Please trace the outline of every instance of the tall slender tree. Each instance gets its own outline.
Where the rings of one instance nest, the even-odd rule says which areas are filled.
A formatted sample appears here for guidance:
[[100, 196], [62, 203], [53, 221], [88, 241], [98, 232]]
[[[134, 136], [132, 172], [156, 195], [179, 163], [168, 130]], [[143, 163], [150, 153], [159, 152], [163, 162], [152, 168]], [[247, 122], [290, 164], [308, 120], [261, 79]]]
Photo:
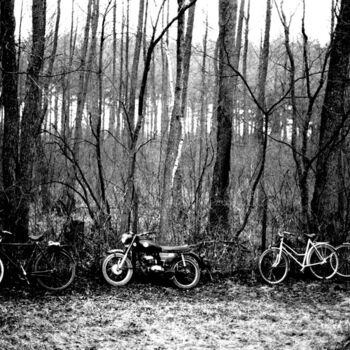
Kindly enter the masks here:
[[312, 201], [312, 209], [314, 217], [314, 225], [322, 231], [329, 238], [335, 239], [350, 227], [344, 227], [344, 217], [348, 214], [342, 210], [341, 200], [342, 178], [340, 171], [341, 169], [339, 162], [342, 148], [349, 130], [349, 106], [346, 101], [349, 81], [350, 37], [350, 0], [342, 0], [338, 17], [331, 49], [327, 83], [321, 116], [320, 126], [319, 147], [319, 154], [316, 167], [316, 177], [314, 193]]
[[[179, 167], [184, 139], [184, 123], [185, 111], [187, 104], [187, 93], [191, 52], [193, 26], [195, 11], [195, 5], [193, 5], [188, 12], [188, 18], [186, 31], [185, 35], [185, 16], [181, 15], [178, 19], [177, 37], [176, 68], [175, 99], [170, 122], [170, 127], [167, 146], [162, 190], [160, 224], [160, 229], [162, 240], [169, 242], [174, 239], [170, 225], [171, 217], [175, 195], [175, 181], [179, 181], [177, 188], [181, 188], [180, 179]], [[181, 204], [180, 204], [182, 193], [176, 196], [178, 202], [177, 207], [178, 211], [181, 211]], [[178, 0], [179, 13], [184, 4], [184, 0]]]
[[134, 190], [135, 164], [135, 156], [133, 153], [135, 152], [134, 143], [135, 112], [136, 110], [136, 98], [138, 78], [139, 65], [142, 43], [142, 36], [143, 38], [142, 28], [144, 16], [144, 12], [145, 0], [141, 0], [139, 7], [138, 22], [133, 61], [132, 65], [130, 81], [130, 87], [128, 95], [128, 101], [127, 112], [125, 115], [125, 129], [127, 137], [127, 143], [126, 147], [127, 151], [127, 171], [126, 176], [125, 197], [124, 208], [122, 218], [121, 229], [123, 233], [129, 229], [131, 221], [131, 215], [133, 207]]
[[[260, 106], [257, 109], [256, 115], [257, 121], [256, 120], [257, 129], [255, 134], [258, 147], [258, 154], [257, 161], [260, 163], [264, 157], [263, 153], [265, 149], [264, 145], [265, 141], [265, 129], [267, 124], [265, 121], [266, 115], [262, 112], [261, 107], [265, 109], [266, 101], [265, 95], [269, 58], [270, 38], [271, 16], [271, 0], [267, 0], [266, 5], [266, 9], [265, 30], [263, 44], [261, 48], [259, 64], [258, 87], [257, 99]], [[266, 250], [265, 249], [267, 222], [267, 214], [268, 200], [265, 188], [264, 172], [262, 173], [258, 189], [258, 207], [261, 218], [261, 233], [262, 251]]]
[[21, 130], [19, 150], [20, 152], [20, 166], [18, 170], [18, 184], [22, 194], [18, 210], [18, 222], [17, 233], [19, 241], [27, 238], [29, 226], [29, 213], [32, 194], [33, 166], [35, 158], [35, 146], [36, 140], [39, 135], [43, 119], [41, 108], [41, 99], [42, 95], [40, 87], [41, 83], [40, 78], [44, 62], [46, 23], [46, 0], [33, 0], [32, 7], [32, 21], [33, 25], [32, 48], [27, 71], [25, 103], [21, 120]]
[[2, 200], [0, 213], [3, 223], [4, 228], [15, 231], [17, 220], [18, 193], [17, 182], [19, 134], [19, 124], [20, 120], [17, 93], [18, 86], [17, 73], [17, 62], [15, 40], [14, 0], [9, 1], [1, 1], [0, 6], [0, 47], [2, 70], [2, 79], [1, 100], [4, 110], [4, 123], [2, 157], [2, 168], [4, 191]]
[[232, 128], [232, 124], [234, 101], [234, 85], [235, 77], [228, 63], [232, 62], [235, 56], [235, 32], [237, 12], [237, 0], [219, 0], [219, 36], [218, 40], [219, 50], [219, 73], [218, 82], [219, 86], [218, 97], [218, 101], [216, 114], [217, 118], [217, 147], [210, 198], [209, 229], [213, 234], [218, 230], [223, 230], [227, 231], [230, 229], [229, 216], [230, 209], [229, 196], [229, 177], [230, 173]]

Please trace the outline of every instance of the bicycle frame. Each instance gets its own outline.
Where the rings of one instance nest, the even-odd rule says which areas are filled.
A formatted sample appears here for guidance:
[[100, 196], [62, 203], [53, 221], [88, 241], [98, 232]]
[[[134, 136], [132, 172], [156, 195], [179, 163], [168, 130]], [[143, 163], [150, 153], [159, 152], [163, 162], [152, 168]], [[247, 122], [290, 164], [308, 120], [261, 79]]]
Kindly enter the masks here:
[[[39, 252], [43, 253], [43, 250], [37, 242], [30, 242], [28, 243], [0, 243], [0, 256], [7, 260], [11, 265], [25, 277], [29, 274], [29, 275], [33, 275], [29, 271], [30, 267], [38, 253]], [[24, 259], [25, 263], [24, 265], [19, 259], [15, 258], [9, 254], [5, 251], [4, 247], [27, 247], [31, 249], [30, 253], [29, 258]]]
[[[280, 263], [281, 255], [283, 251], [287, 256], [291, 258], [301, 267], [301, 271], [304, 271], [304, 269], [311, 266], [320, 265], [324, 263], [325, 263], [325, 259], [320, 255], [317, 249], [315, 249], [316, 253], [320, 259], [320, 262], [312, 263], [314, 264], [308, 263], [308, 256], [311, 249], [312, 248], [316, 246], [319, 242], [314, 243], [309, 237], [307, 243], [304, 253], [299, 253], [297, 252], [291, 247], [286, 243], [284, 241], [284, 236], [282, 236], [280, 241], [279, 248], [279, 252], [278, 257], [276, 261], [273, 265], [275, 268]], [[298, 258], [301, 258], [302, 256], [303, 258], [302, 262], [300, 262]]]

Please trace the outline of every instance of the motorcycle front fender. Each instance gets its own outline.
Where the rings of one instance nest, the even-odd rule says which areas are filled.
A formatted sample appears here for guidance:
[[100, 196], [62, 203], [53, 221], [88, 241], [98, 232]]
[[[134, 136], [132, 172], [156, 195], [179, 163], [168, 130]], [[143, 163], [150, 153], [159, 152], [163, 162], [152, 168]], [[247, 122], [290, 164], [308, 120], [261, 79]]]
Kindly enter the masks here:
[[119, 253], [124, 254], [124, 251], [121, 249], [110, 249], [112, 250], [108, 250], [107, 253], [108, 254], [112, 254]]

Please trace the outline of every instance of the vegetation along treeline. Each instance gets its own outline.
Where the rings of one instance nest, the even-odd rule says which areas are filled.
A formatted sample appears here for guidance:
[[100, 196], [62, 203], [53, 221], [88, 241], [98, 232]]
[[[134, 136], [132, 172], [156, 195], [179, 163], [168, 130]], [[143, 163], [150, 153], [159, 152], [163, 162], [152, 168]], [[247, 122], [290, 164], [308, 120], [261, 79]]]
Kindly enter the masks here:
[[[260, 44], [253, 44], [250, 38], [250, 0], [217, 0], [218, 26], [217, 40], [210, 39], [208, 21], [204, 20], [199, 39], [193, 35], [201, 1], [93, 0], [71, 2], [71, 12], [62, 11], [61, 0], [31, 0], [31, 15], [23, 8], [15, 18], [15, 0], [1, 1], [0, 16], [0, 139], [1, 143], [0, 216], [2, 228], [15, 232], [17, 241], [26, 241], [29, 232], [51, 229], [98, 258], [105, 246], [115, 246], [124, 231], [156, 230], [160, 241], [172, 244], [205, 240], [220, 242], [243, 240], [249, 242], [253, 252], [264, 249], [281, 227], [307, 232], [318, 231], [331, 242], [341, 242], [349, 238], [350, 214], [350, 165], [349, 110], [350, 0], [332, 0], [329, 44], [310, 40], [306, 30], [307, 14], [304, 0], [299, 1], [303, 9], [297, 38], [290, 34], [291, 17], [287, 17], [282, 1], [266, 0], [265, 14], [260, 17], [265, 24]], [[277, 21], [283, 30], [277, 39], [270, 39], [271, 20]], [[23, 36], [21, 28], [30, 16], [32, 23], [30, 37]], [[217, 257], [224, 246], [213, 245]], [[82, 224], [85, 230], [72, 230]], [[231, 259], [238, 255], [231, 249]]]

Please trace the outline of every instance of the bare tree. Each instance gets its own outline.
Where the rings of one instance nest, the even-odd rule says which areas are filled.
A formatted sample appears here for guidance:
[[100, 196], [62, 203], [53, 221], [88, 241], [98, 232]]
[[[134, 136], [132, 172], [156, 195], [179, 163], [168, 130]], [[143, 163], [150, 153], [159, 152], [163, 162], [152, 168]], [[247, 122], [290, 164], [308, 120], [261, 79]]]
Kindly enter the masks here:
[[[259, 63], [259, 68], [257, 92], [257, 97], [259, 105], [256, 112], [256, 138], [259, 150], [257, 159], [258, 163], [264, 159], [265, 145], [265, 134], [267, 131], [265, 128], [267, 124], [265, 121], [266, 115], [263, 114], [261, 106], [266, 109], [265, 93], [267, 77], [269, 57], [270, 39], [271, 15], [271, 0], [267, 0], [266, 5], [266, 9], [265, 30], [263, 44], [261, 48]], [[267, 218], [268, 200], [265, 188], [264, 173], [262, 173], [258, 189], [258, 207], [260, 215], [262, 219], [261, 228], [261, 248], [263, 252], [265, 249], [267, 222]]]
[[290, 41], [290, 25], [287, 20], [281, 5], [280, 16], [282, 24], [284, 28], [286, 54], [289, 61], [289, 66], [290, 100], [292, 108], [292, 128], [291, 143], [293, 156], [295, 163], [300, 195], [301, 213], [301, 225], [303, 230], [310, 231], [310, 202], [309, 175], [313, 163], [317, 158], [317, 154], [312, 159], [309, 155], [310, 141], [309, 133], [312, 117], [315, 104], [323, 86], [325, 79], [325, 74], [328, 61], [329, 51], [326, 51], [324, 60], [320, 69], [318, 83], [313, 92], [311, 78], [313, 73], [310, 66], [309, 47], [308, 38], [305, 29], [305, 0], [303, 4], [302, 31], [303, 37], [303, 53], [302, 57], [304, 69], [307, 101], [306, 113], [299, 113], [298, 109], [297, 94], [297, 77], [296, 79], [297, 70], [294, 55]]
[[135, 165], [134, 159], [135, 155], [132, 153], [135, 151], [134, 146], [134, 134], [136, 103], [136, 95], [138, 79], [139, 62], [141, 50], [143, 32], [142, 34], [142, 29], [144, 14], [144, 10], [145, 0], [141, 0], [139, 7], [138, 22], [133, 60], [131, 71], [130, 84], [130, 89], [128, 95], [128, 103], [127, 112], [125, 115], [125, 130], [127, 134], [127, 165], [124, 208], [122, 216], [121, 231], [124, 232], [128, 230], [130, 226], [132, 209], [134, 203], [133, 199], [134, 195], [134, 187]]
[[203, 50], [201, 70], [201, 79], [200, 102], [200, 114], [198, 122], [199, 136], [198, 156], [197, 163], [196, 176], [198, 184], [195, 190], [194, 198], [195, 206], [194, 214], [195, 228], [195, 235], [200, 236], [202, 221], [201, 217], [202, 213], [203, 199], [203, 191], [205, 168], [207, 167], [206, 156], [208, 152], [204, 152], [207, 146], [208, 140], [208, 123], [207, 118], [208, 112], [207, 89], [207, 61], [208, 27], [208, 18], [206, 18], [205, 32], [203, 39]]
[[[160, 221], [161, 240], [171, 242], [174, 238], [170, 223], [171, 213], [177, 208], [176, 212], [180, 214], [177, 218], [178, 220], [182, 209], [181, 200], [181, 184], [179, 167], [184, 139], [184, 122], [185, 112], [187, 105], [187, 95], [189, 72], [191, 53], [192, 37], [195, 9], [195, 5], [190, 8], [188, 14], [188, 18], [186, 32], [185, 36], [185, 19], [183, 15], [178, 17], [177, 44], [176, 69], [175, 96], [170, 125], [166, 154], [162, 191]], [[184, 5], [184, 1], [178, 0], [178, 4], [179, 12]], [[175, 181], [178, 181], [177, 186], [178, 191], [175, 190]], [[173, 207], [173, 201], [177, 198], [176, 206]]]
[[217, 146], [216, 159], [214, 167], [213, 178], [210, 197], [209, 230], [213, 233], [219, 230], [229, 231], [230, 226], [229, 221], [229, 216], [230, 206], [228, 194], [231, 157], [232, 124], [234, 101], [234, 91], [235, 75], [229, 65], [229, 63], [235, 56], [235, 34], [237, 11], [237, 1], [219, 0], [219, 36], [218, 40], [219, 50], [219, 73], [218, 82], [219, 86], [217, 112]]
[[14, 0], [9, 1], [1, 1], [0, 6], [1, 15], [0, 28], [0, 47], [2, 70], [2, 83], [1, 100], [4, 110], [4, 124], [2, 152], [2, 168], [4, 191], [1, 204], [2, 210], [0, 214], [2, 219], [4, 228], [11, 230], [16, 230], [17, 224], [17, 208], [20, 198], [18, 198], [17, 177], [18, 165], [19, 127], [20, 119], [17, 95], [18, 86], [17, 73], [17, 62], [15, 42], [15, 28], [14, 5]]
[[131, 142], [128, 146], [128, 170], [127, 178], [128, 184], [127, 191], [125, 195], [127, 204], [131, 204], [126, 206], [123, 215], [124, 220], [123, 223], [122, 228], [129, 228], [131, 221], [130, 216], [133, 205], [132, 201], [135, 182], [136, 157], [138, 151], [142, 145], [138, 145], [140, 134], [144, 121], [144, 107], [146, 95], [146, 88], [154, 50], [157, 45], [165, 34], [174, 23], [197, 1], [193, 0], [191, 2], [181, 7], [177, 14], [163, 29], [157, 37], [156, 34], [160, 14], [164, 4], [164, 0], [156, 20], [153, 26], [153, 30], [150, 39], [145, 59], [138, 99], [138, 113], [137, 120], [134, 125], [130, 123], [128, 126], [130, 128]]
[[335, 30], [330, 58], [327, 83], [321, 116], [319, 143], [319, 155], [317, 159], [315, 187], [312, 202], [312, 209], [315, 223], [328, 238], [336, 239], [349, 227], [344, 227], [344, 217], [348, 214], [342, 210], [340, 198], [340, 193], [342, 186], [340, 182], [342, 178], [340, 171], [339, 163], [341, 151], [341, 147], [344, 143], [345, 137], [349, 131], [349, 115], [348, 104], [346, 103], [349, 71], [350, 47], [350, 0], [342, 0], [337, 24]]
[[23, 111], [21, 122], [21, 130], [19, 150], [20, 157], [19, 162], [20, 166], [18, 170], [18, 184], [22, 194], [18, 210], [18, 214], [17, 239], [24, 240], [27, 238], [29, 226], [29, 211], [31, 202], [33, 178], [32, 174], [35, 157], [35, 144], [38, 137], [43, 119], [40, 102], [42, 95], [40, 87], [40, 75], [44, 61], [46, 18], [46, 0], [33, 0], [32, 12], [33, 32], [33, 36], [32, 49], [27, 71], [25, 105]]

